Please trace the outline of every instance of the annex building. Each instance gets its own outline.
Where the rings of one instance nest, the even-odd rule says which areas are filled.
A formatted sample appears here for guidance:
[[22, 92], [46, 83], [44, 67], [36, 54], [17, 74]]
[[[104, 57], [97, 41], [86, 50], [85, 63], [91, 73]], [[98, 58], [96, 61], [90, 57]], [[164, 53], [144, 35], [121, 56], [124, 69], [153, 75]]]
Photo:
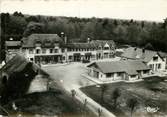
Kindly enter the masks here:
[[144, 77], [148, 76], [150, 74], [150, 70], [151, 70], [145, 63], [141, 61], [129, 60], [123, 60], [119, 61], [97, 62], [92, 63], [86, 67], [90, 68], [89, 69], [89, 75], [94, 78], [96, 78], [102, 81], [107, 81], [124, 80], [136, 80], [141, 78]]
[[126, 49], [125, 50], [121, 56], [123, 60], [138, 60], [143, 61], [146, 65], [150, 67], [153, 72], [162, 71], [166, 70], [167, 64], [167, 54], [162, 52], [158, 52], [144, 49], [134, 47], [130, 47]]

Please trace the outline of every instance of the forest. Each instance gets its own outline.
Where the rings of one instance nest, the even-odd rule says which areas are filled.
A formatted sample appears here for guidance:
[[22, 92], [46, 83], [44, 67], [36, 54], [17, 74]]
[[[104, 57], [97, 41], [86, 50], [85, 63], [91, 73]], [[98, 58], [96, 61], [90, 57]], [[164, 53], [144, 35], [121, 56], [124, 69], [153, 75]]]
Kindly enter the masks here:
[[118, 44], [128, 44], [134, 46], [140, 47], [157, 51], [162, 51], [167, 52], [167, 18], [162, 22], [139, 21], [133, 20], [134, 19], [126, 20], [121, 19], [101, 18], [94, 18], [96, 17], [88, 18], [66, 17], [51, 16], [47, 16], [35, 15], [37, 16], [30, 15], [26, 15], [16, 11], [12, 14], [6, 13], [1, 13], [0, 17], [1, 19], [1, 29], [0, 27], [1, 35], [1, 39], [0, 41], [1, 45], [0, 50], [1, 48], [1, 59], [4, 59], [4, 52], [5, 40], [10, 40], [8, 39], [12, 37], [15, 40], [21, 40], [22, 37], [26, 37], [32, 34], [33, 33], [55, 33], [61, 36], [61, 32], [64, 32], [68, 39], [68, 42], [86, 42], [88, 37], [92, 40], [113, 40]]

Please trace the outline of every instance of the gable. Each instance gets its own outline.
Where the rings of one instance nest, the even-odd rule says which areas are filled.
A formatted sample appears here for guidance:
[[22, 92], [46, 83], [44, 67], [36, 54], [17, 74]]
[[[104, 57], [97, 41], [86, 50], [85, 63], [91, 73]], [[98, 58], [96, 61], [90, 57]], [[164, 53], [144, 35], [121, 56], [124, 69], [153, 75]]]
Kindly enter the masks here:
[[[157, 54], [153, 56], [150, 60], [150, 61], [147, 62], [149, 63], [152, 62], [150, 63], [155, 62], [163, 62], [164, 60], [158, 53]], [[157, 60], [154, 59], [157, 57]]]

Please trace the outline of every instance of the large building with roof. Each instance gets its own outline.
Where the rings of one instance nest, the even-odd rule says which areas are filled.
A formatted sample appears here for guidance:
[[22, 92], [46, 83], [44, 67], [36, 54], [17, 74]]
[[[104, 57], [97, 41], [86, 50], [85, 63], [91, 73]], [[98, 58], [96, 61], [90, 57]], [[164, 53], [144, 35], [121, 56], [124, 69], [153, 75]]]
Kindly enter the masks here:
[[31, 35], [27, 37], [22, 39], [22, 43], [21, 50], [25, 57], [32, 61], [36, 62], [37, 63], [44, 63], [42, 64], [50, 63], [54, 63], [61, 62], [63, 56], [62, 49], [60, 48], [63, 41], [57, 34], [31, 34]]
[[20, 45], [20, 52], [23, 53], [26, 58], [37, 63], [47, 64], [48, 63], [57, 63], [64, 62], [75, 61], [90, 60], [88, 61], [100, 59], [109, 58], [113, 57], [115, 50], [115, 45], [114, 41], [110, 40], [106, 41], [95, 40], [91, 41], [89, 41], [89, 39], [87, 43], [67, 43], [67, 39], [66, 37], [62, 38], [60, 37], [56, 34], [31, 34], [30, 36], [26, 37], [23, 38]]
[[124, 61], [126, 59], [131, 60], [140, 60], [144, 62], [151, 68], [153, 72], [166, 70], [166, 62], [167, 54], [162, 52], [158, 52], [144, 49], [134, 47], [130, 47], [126, 49], [125, 50], [121, 56]]
[[112, 58], [114, 56], [115, 50], [115, 44], [112, 40], [108, 41], [92, 40], [94, 41], [92, 41], [85, 43], [72, 43], [66, 44], [68, 60], [73, 61], [79, 61], [84, 59], [89, 60], [95, 60], [108, 58]]
[[92, 63], [86, 67], [90, 68], [89, 69], [89, 74], [90, 76], [98, 79], [102, 81], [107, 81], [124, 80], [136, 80], [149, 75], [150, 73], [150, 69], [145, 63], [141, 61], [130, 60], [126, 60], [124, 61], [118, 61], [102, 62], [96, 62]]

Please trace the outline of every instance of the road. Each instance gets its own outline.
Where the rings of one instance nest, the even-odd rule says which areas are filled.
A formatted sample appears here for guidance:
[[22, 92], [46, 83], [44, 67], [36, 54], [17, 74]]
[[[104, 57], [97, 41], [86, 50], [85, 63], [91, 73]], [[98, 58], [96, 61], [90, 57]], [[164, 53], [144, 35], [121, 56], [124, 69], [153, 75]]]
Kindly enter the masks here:
[[71, 64], [59, 65], [48, 65], [42, 66], [42, 70], [43, 69], [48, 73], [49, 73], [52, 78], [57, 82], [58, 82], [63, 86], [65, 90], [71, 92], [71, 90], [75, 90], [76, 92], [76, 98], [82, 102], [84, 103], [85, 98], [86, 99], [88, 103], [87, 102], [87, 107], [93, 111], [96, 115], [99, 115], [98, 110], [98, 109], [102, 110], [102, 115], [99, 117], [115, 117], [114, 115], [104, 108], [97, 103], [82, 92], [79, 88], [91, 85], [95, 85], [95, 82], [89, 80], [82, 76], [83, 73], [84, 75], [87, 71], [87, 70], [82, 63], [69, 63]]

